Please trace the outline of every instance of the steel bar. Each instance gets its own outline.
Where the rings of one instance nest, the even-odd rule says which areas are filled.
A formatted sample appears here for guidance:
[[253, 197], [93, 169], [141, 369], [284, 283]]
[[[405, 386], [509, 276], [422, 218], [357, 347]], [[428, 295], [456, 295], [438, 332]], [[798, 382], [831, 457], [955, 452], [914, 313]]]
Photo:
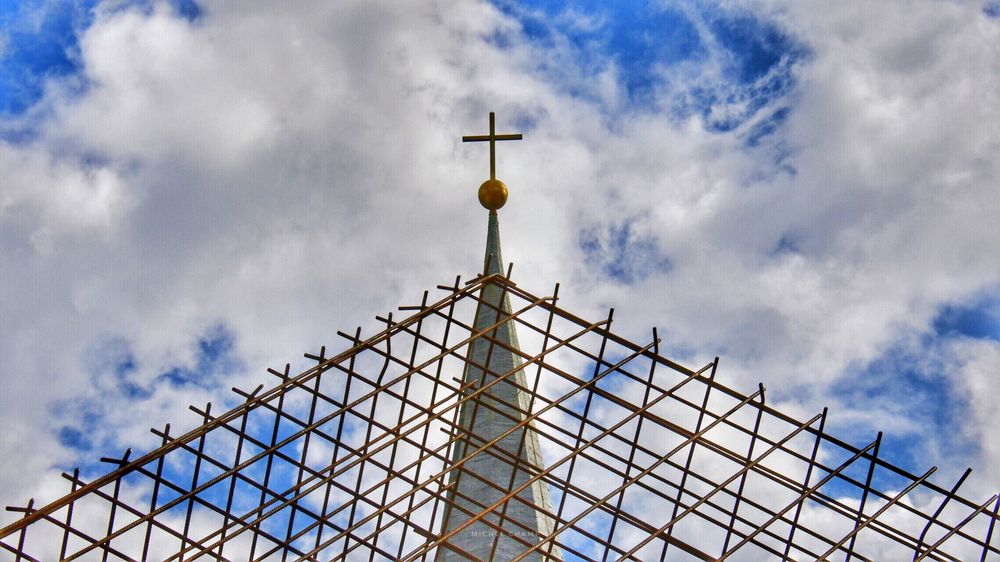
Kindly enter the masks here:
[[973, 469], [967, 468], [966, 470], [940, 504], [928, 521], [921, 532], [917, 540], [917, 546], [914, 551], [913, 560], [915, 561], [920, 554], [921, 548], [924, 544], [924, 540], [930, 528], [935, 522], [947, 505], [950, 499], [956, 495], [960, 487], [971, 473]]
[[997, 518], [998, 512], [1000, 509], [1000, 498], [998, 498], [994, 506], [990, 522], [985, 540], [980, 562], [985, 562], [988, 552]]
[[[680, 502], [682, 498], [697, 444], [697, 441], [693, 441], [690, 445], [682, 473], [679, 487], [678, 487], [673, 509], [671, 516], [671, 521], [676, 520]], [[709, 383], [705, 388], [704, 396], [702, 404], [699, 410], [695, 427], [695, 433], [700, 432], [708, 407], [708, 403], [712, 388]], [[709, 381], [713, 381], [715, 376], [718, 365], [718, 356], [714, 360], [709, 376]], [[665, 559], [669, 543], [665, 541], [661, 554], [661, 559]], [[673, 523], [664, 528], [668, 537], [672, 535], [673, 527]], [[761, 384], [761, 393], [764, 387]]]

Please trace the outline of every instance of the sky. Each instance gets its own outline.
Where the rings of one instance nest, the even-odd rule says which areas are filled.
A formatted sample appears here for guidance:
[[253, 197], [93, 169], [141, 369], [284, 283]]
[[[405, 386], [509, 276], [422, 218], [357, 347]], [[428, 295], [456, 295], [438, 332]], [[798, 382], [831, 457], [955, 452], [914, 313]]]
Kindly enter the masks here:
[[883, 430], [882, 456], [919, 473], [936, 464], [946, 488], [971, 466], [966, 494], [986, 498], [1000, 487], [1000, 232], [1000, 83], [1000, 4], [994, 0], [893, 0], [831, 3], [814, 0], [569, 2], [447, 1], [24, 0], [0, 3], [0, 458], [0, 504], [23, 504], [28, 497], [53, 498], [60, 471], [159, 443], [147, 428], [169, 422], [179, 430], [199, 422], [188, 404], [234, 405], [230, 388], [269, 383], [266, 367], [306, 367], [302, 353], [339, 347], [337, 330], [377, 332], [375, 316], [418, 301], [424, 289], [475, 275], [481, 266], [488, 218], [474, 195], [488, 172], [487, 147], [461, 143], [461, 135], [486, 133], [488, 111], [496, 111], [498, 132], [522, 132], [524, 141], [498, 144], [498, 175], [511, 189], [500, 219], [504, 250], [518, 285], [540, 295], [560, 281], [562, 306], [586, 318], [601, 319], [614, 306], [616, 332], [640, 341], [657, 325], [664, 354], [694, 368], [720, 356], [719, 381], [751, 394], [762, 381], [771, 403], [805, 420], [829, 405], [829, 426], [852, 443], [865, 444]]

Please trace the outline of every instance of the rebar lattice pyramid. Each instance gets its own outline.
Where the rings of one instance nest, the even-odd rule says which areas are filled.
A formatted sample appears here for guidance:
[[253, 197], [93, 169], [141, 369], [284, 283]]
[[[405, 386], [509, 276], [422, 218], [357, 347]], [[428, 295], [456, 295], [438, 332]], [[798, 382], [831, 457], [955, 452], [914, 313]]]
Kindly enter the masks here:
[[[446, 550], [467, 556], [451, 540], [461, 527], [442, 530], [444, 511], [462, 510], [466, 524], [487, 525], [486, 542], [506, 536], [522, 545], [520, 557], [560, 555], [564, 560], [714, 560], [718, 559], [997, 560], [997, 501], [969, 501], [954, 486], [940, 487], [925, 474], [915, 475], [879, 457], [880, 438], [858, 448], [825, 432], [826, 410], [807, 420], [794, 419], [766, 404], [763, 386], [748, 396], [715, 380], [717, 361], [692, 371], [660, 355], [655, 333], [651, 342], [637, 345], [611, 332], [611, 318], [591, 323], [557, 306], [558, 285], [551, 296], [535, 297], [512, 282], [507, 271], [444, 287], [443, 299], [403, 308], [413, 314], [402, 321], [384, 317], [385, 329], [366, 339], [346, 334], [347, 348], [334, 356], [308, 355], [317, 365], [299, 374], [272, 370], [278, 384], [269, 390], [237, 391], [243, 403], [225, 413], [193, 407], [204, 424], [182, 436], [154, 428], [163, 446], [138, 458], [101, 459], [117, 468], [87, 482], [78, 471], [65, 474], [71, 492], [47, 506], [7, 508], [24, 516], [0, 531], [0, 557], [19, 560], [431, 560]], [[502, 516], [517, 502], [531, 502], [508, 482], [493, 482], [472, 471], [474, 459], [485, 457], [516, 466], [549, 490], [552, 505], [528, 505], [553, 522], [548, 531]], [[545, 466], [525, 461], [460, 423], [457, 412], [467, 403], [536, 432]], [[477, 340], [519, 355], [522, 364], [484, 384], [463, 379]], [[470, 322], [487, 286], [509, 299], [512, 312], [485, 330], [475, 330]], [[458, 497], [454, 483], [458, 474], [496, 489], [492, 498]], [[519, 385], [529, 403], [506, 403], [494, 390], [499, 383]], [[521, 347], [510, 346], [492, 335], [503, 322], [516, 323]]]

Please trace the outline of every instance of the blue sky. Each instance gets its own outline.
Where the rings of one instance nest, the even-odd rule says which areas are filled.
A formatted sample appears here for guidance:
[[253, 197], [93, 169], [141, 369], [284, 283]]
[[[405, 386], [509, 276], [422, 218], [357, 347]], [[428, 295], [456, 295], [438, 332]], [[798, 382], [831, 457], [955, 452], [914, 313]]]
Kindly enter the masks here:
[[[500, 174], [513, 188], [504, 214], [504, 251], [527, 286], [540, 291], [560, 280], [573, 306], [592, 318], [614, 305], [626, 335], [638, 337], [656, 324], [669, 336], [663, 345], [688, 364], [721, 355], [720, 377], [752, 387], [761, 379], [775, 400], [800, 413], [831, 405], [832, 425], [860, 444], [884, 429], [883, 453], [918, 470], [942, 462], [951, 481], [969, 463], [986, 475], [1000, 468], [995, 382], [1000, 361], [1000, 238], [988, 224], [996, 213], [1000, 136], [985, 124], [998, 121], [996, 2], [888, 2], [868, 10], [814, 3], [758, 2], [740, 8], [717, 2], [467, 2], [454, 9], [432, 2], [425, 10], [358, 3], [277, 8], [259, 3], [237, 13], [224, 1], [121, 2], [34, 0], [0, 5], [0, 171], [7, 184], [0, 202], [0, 351], [9, 358], [0, 454], [24, 457], [38, 472], [88, 462], [131, 446], [150, 445], [144, 429], [121, 427], [127, 412], [140, 412], [158, 426], [186, 414], [186, 407], [261, 379], [264, 368], [328, 344], [334, 331], [360, 324], [456, 274], [479, 266], [484, 218], [463, 193], [479, 183], [483, 154], [456, 143], [460, 135], [481, 133], [487, 111], [496, 109], [501, 129], [522, 128], [526, 142], [499, 148]], [[0, 477], [8, 504], [34, 494], [35, 480], [7, 470]]]

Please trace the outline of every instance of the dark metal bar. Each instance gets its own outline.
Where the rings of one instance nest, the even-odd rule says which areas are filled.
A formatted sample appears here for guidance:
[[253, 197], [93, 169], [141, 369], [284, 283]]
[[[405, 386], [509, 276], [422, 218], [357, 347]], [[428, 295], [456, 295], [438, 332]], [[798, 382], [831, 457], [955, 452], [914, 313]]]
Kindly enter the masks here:
[[[638, 449], [643, 422], [646, 417], [640, 416], [636, 424], [636, 428], [631, 442], [636, 445], [629, 448], [629, 454], [625, 464], [625, 469], [623, 479], [623, 485], [627, 482], [631, 472], [635, 465], [635, 455]], [[606, 560], [610, 553], [610, 549], [622, 509], [622, 505], [624, 500], [625, 491], [624, 488], [618, 496], [610, 525], [604, 550], [602, 555], [602, 559]], [[649, 401], [655, 370], [657, 364], [655, 361], [651, 361], [641, 407], [646, 407]], [[657, 330], [654, 326], [653, 331], [653, 341], [659, 341]]]
[[[593, 399], [595, 385], [588, 385], [584, 407], [582, 413], [579, 417], [580, 422], [578, 428], [575, 440], [574, 450], [579, 450], [582, 442], [586, 424], [585, 420], [588, 418]], [[605, 352], [608, 339], [606, 334], [602, 338], [594, 368], [591, 378], [597, 377], [600, 371], [601, 362]], [[566, 494], [562, 494], [557, 511], [557, 520], [563, 519], [563, 514], [566, 503]], [[570, 458], [566, 479], [567, 481], [572, 480], [572, 476], [576, 463], [577, 458], [575, 455]], [[612, 307], [609, 311], [606, 324], [609, 328], [613, 320], [614, 310]]]
[[[270, 442], [270, 447], [264, 449], [267, 459], [265, 462], [265, 472], [261, 491], [258, 502], [258, 508], [262, 508], [264, 504], [266, 496], [265, 490], [269, 487], [271, 471], [273, 465], [274, 453], [278, 448], [276, 446], [279, 430], [281, 415], [275, 412], [275, 419], [273, 424]], [[252, 559], [255, 555], [261, 530], [258, 524], [253, 527], [253, 534], [249, 556]], [[284, 403], [285, 393], [278, 396], [278, 403], [276, 412], [280, 412]], [[282, 380], [282, 386], [287, 379], [289, 366], [286, 363], [286, 368], [283, 374], [279, 374]], [[183, 547], [180, 558], [181, 562], [183, 559]]]
[[[303, 444], [297, 468], [296, 484], [301, 484], [304, 469], [307, 462], [308, 449], [313, 432], [307, 432], [303, 437]], [[314, 391], [312, 394], [308, 418], [308, 422], [304, 426], [310, 426], [314, 422], [322, 376], [326, 371], [319, 371], [314, 380]], [[292, 533], [294, 528], [295, 517], [298, 510], [298, 503], [296, 502], [291, 504], [291, 509], [286, 530], [285, 539], [286, 543], [290, 542]], [[318, 363], [322, 365], [325, 361], [326, 346], [322, 346], [319, 354]], [[281, 558], [282, 562], [286, 562], [287, 558], [288, 550], [284, 549], [281, 553]], [[286, 371], [290, 368], [286, 363]]]
[[[694, 454], [697, 445], [697, 441], [692, 441], [688, 451], [676, 497], [671, 517], [671, 521], [676, 518], [679, 507], [684, 491]], [[695, 433], [700, 432], [707, 408], [712, 388], [711, 384], [706, 384], [703, 401], [698, 413], [695, 429]], [[715, 357], [709, 376], [709, 382], [714, 380], [717, 369], [719, 358]], [[669, 543], [665, 541], [663, 547], [661, 554], [661, 559], [665, 559]], [[672, 524], [665, 528], [668, 538], [672, 535], [673, 528]], [[761, 384], [761, 391], [763, 387]]]
[[[808, 463], [804, 480], [802, 485], [804, 490], [808, 487], [811, 477], [812, 471], [816, 464], [815, 460], [817, 456], [823, 434], [823, 430], [827, 417], [828, 408], [824, 407], [820, 424]], [[803, 503], [798, 503], [796, 506], [785, 549], [782, 559], [787, 560], [793, 541], [802, 507]], [[727, 552], [724, 548], [723, 552]]]
[[[453, 319], [455, 302], [453, 301], [448, 308], [441, 345], [445, 348], [447, 348], [451, 328], [453, 324]], [[426, 450], [428, 436], [429, 436], [430, 422], [424, 426], [424, 430], [421, 439], [420, 451]], [[435, 380], [441, 380], [442, 371], [444, 364], [444, 356], [441, 356], [436, 363], [436, 367]], [[429, 528], [434, 530], [439, 502], [435, 502], [432, 507], [431, 519]], [[432, 389], [432, 393], [430, 403], [434, 405], [439, 385], [435, 384]], [[457, 293], [460, 283], [460, 276], [455, 276], [454, 289]], [[419, 482], [422, 464], [417, 466], [415, 480]], [[397, 554], [397, 559], [401, 558], [403, 545], [401, 545]], [[454, 415], [456, 421], [458, 414], [457, 408]], [[420, 340], [421, 336], [415, 336], [415, 339]], [[422, 557], [421, 562], [425, 561], [426, 557]]]
[[[390, 460], [386, 472], [387, 476], [384, 484], [381, 504], [387, 502], [393, 472], [392, 467], [396, 466], [396, 460], [399, 442], [397, 440], [390, 449]], [[415, 365], [417, 348], [419, 341], [419, 337], [414, 337], [408, 362], [406, 366], [407, 370], [412, 370]], [[397, 424], [402, 423], [407, 403], [401, 402], [397, 419]], [[413, 377], [409, 376], [404, 380], [403, 396], [408, 396], [410, 391], [410, 384]], [[376, 530], [381, 528], [383, 518], [380, 514], [375, 523]], [[386, 321], [387, 329], [392, 329], [392, 314], [390, 313]], [[415, 332], [419, 334], [423, 325], [423, 321], [416, 323]], [[369, 562], [374, 562], [375, 549], [371, 548]], [[407, 530], [409, 525], [403, 525], [403, 531]], [[425, 291], [423, 304], [425, 304], [427, 295]], [[377, 535], [375, 541], [372, 546], [377, 546]], [[388, 367], [388, 359], [385, 366]], [[368, 427], [374, 427], [373, 423]], [[386, 354], [390, 355], [388, 349]]]
[[[389, 337], [384, 340], [386, 346], [385, 359], [374, 386], [379, 387], [383, 385], [385, 375], [390, 364], [388, 357], [392, 357], [392, 338]], [[355, 489], [360, 489], [364, 475], [365, 462], [361, 462], [358, 467], [355, 485]], [[369, 419], [374, 419], [379, 397], [382, 393], [376, 393], [371, 398], [371, 405], [369, 413]], [[348, 522], [348, 528], [352, 528], [356, 517], [358, 502], [352, 502]], [[372, 431], [374, 426], [371, 424], [367, 424], [365, 442], [367, 443], [372, 441]], [[345, 540], [343, 544], [342, 556], [346, 557], [350, 540]], [[391, 320], [392, 316], [390, 312], [388, 322], [391, 329]]]
[[[507, 324], [506, 318], [508, 313], [503, 307], [507, 297], [507, 285], [502, 286], [497, 307], [484, 298], [491, 285], [484, 285], [477, 302], [474, 324], [478, 323], [480, 315], [492, 309], [494, 313], [491, 331], [485, 333], [491, 334], [487, 340], [488, 346], [482, 367], [475, 364], [473, 359], [476, 341], [470, 341], [467, 352], [465, 372], [463, 374], [463, 381], [468, 382], [469, 372], [472, 368], [479, 368], [480, 373], [477, 385], [480, 389], [487, 388], [487, 376], [493, 372], [488, 368], [498, 341], [496, 337], [503, 325]], [[473, 400], [471, 404], [471, 412], [468, 417], [464, 416], [464, 410], [470, 407], [468, 402], [456, 411], [456, 419], [462, 420], [462, 426], [468, 420], [468, 427], [462, 427], [463, 436], [467, 436], [474, 427], [481, 401]], [[463, 439], [455, 442], [455, 448], [451, 453], [456, 458], [464, 457], [468, 446], [468, 439]], [[450, 520], [453, 502], [445, 502], [441, 525], [447, 525]], [[454, 485], [453, 490], [460, 490], [461, 478], [466, 471], [459, 470], [454, 472], [451, 481]], [[489, 253], [484, 269], [484, 275], [490, 268], [489, 260], [494, 259], [494, 255]], [[491, 138], [493, 134], [493, 122], [491, 113]], [[494, 382], [501, 385], [499, 376]], [[491, 163], [493, 144], [491, 141]], [[419, 339], [419, 334], [414, 334], [415, 338]], [[469, 331], [474, 333], [474, 326]], [[509, 374], [514, 375], [518, 369]], [[508, 268], [508, 280], [510, 272]]]
[[[408, 364], [410, 370], [416, 365], [416, 355], [420, 341], [419, 336], [414, 337]], [[404, 525], [399, 541], [396, 558], [400, 556], [404, 547], [409, 526]], [[428, 296], [428, 292], [424, 291], [422, 296], [421, 303], [416, 310], [423, 310], [426, 306]], [[402, 422], [406, 405], [404, 402], [400, 407], [400, 411], [397, 421], [397, 425]], [[410, 393], [410, 386], [411, 378], [407, 378], [404, 386], [403, 395], [406, 396]], [[423, 325], [423, 318], [416, 325], [415, 332], [419, 334]], [[407, 509], [410, 510], [413, 508], [413, 502], [414, 498], [411, 496]], [[420, 467], [418, 464], [417, 470], [418, 476], [414, 479], [419, 482], [419, 473]], [[436, 392], [438, 386], [434, 384], [432, 392]], [[383, 497], [383, 503], [387, 500]], [[424, 450], [423, 446], [419, 450]], [[385, 491], [388, 492], [388, 486]], [[431, 401], [433, 404], [433, 396]]]
[[[193, 490], [197, 489], [204, 449], [205, 440], [207, 433], [203, 433], [198, 440], [197, 451], [195, 455], [195, 463], [193, 468], [191, 484], [189, 489]], [[193, 511], [195, 494], [192, 494], [187, 501], [187, 505], [183, 531], [184, 540], [182, 538], [181, 548], [183, 552], [189, 534], [190, 526]], [[202, 425], [206, 424], [209, 420], [211, 415], [211, 402], [208, 402], [204, 411]], [[183, 562], [184, 559], [182, 554], [179, 561]], [[111, 535], [110, 529], [108, 535]], [[195, 409], [192, 405], [190, 408]]]
[[[227, 496], [225, 511], [223, 518], [223, 523], [222, 540], [219, 545], [218, 556], [221, 557], [224, 555], [225, 541], [225, 530], [228, 526], [231, 518], [230, 514], [232, 510], [238, 473], [234, 473], [231, 478]], [[234, 467], [239, 465], [243, 447], [247, 434], [246, 429], [250, 412], [244, 412], [240, 424], [240, 429], [237, 436], [237, 444], [232, 465]], [[250, 395], [246, 395], [248, 400], [262, 389], [263, 385], [259, 385]], [[234, 391], [240, 392], [234, 388]], [[224, 426], [228, 428], [228, 424]]]
[[31, 562], [40, 562], [39, 560], [25, 553], [20, 549], [14, 547], [0, 541], [0, 547], [7, 550], [11, 552], [17, 556], [16, 561], [27, 560]]
[[[110, 535], [114, 529], [114, 521], [116, 513], [120, 491], [121, 479], [117, 479], [114, 483], [106, 535]], [[121, 459], [101, 458], [101, 462], [107, 462], [121, 466], [126, 465], [132, 449], [128, 449]], [[111, 542], [110, 539], [103, 547], [104, 551], [102, 557], [102, 562], [107, 562], [108, 556], [110, 552]]]
[[[344, 398], [342, 403], [336, 403], [332, 399], [339, 411], [349, 400], [351, 385], [354, 377], [353, 373], [356, 356], [352, 356], [349, 361], [344, 390]], [[341, 415], [338, 419], [337, 433], [334, 442], [333, 451], [331, 455], [331, 465], [336, 464], [341, 445], [344, 426], [346, 415]], [[327, 486], [325, 490], [323, 504], [320, 512], [321, 518], [325, 518], [329, 503], [331, 487]], [[319, 525], [314, 546], [318, 547], [322, 540], [322, 536], [324, 529], [324, 525]], [[356, 347], [360, 341], [361, 328], [359, 325], [352, 340]]]
[[[165, 455], [162, 455], [157, 458], [153, 488], [151, 495], [149, 513], [155, 512], [160, 489], [161, 479]], [[141, 560], [147, 562], [148, 553], [153, 525], [153, 519], [148, 518]], [[170, 424], [166, 424], [162, 434], [161, 449], [166, 445], [169, 439]], [[78, 475], [78, 471], [75, 471], [73, 477], [73, 488], [75, 488]], [[64, 554], [61, 559], [65, 557]]]
[[[734, 501], [730, 522], [726, 530], [726, 535], [720, 552], [725, 552], [731, 539], [742, 497], [748, 473], [744, 473], [740, 478], [740, 482], [738, 486]], [[749, 443], [745, 461], [746, 463], [750, 463], [758, 435], [763, 412], [764, 411], [758, 408], [753, 429]], [[766, 399], [762, 382], [758, 384], [760, 392], [761, 403], [764, 403]]]
[[968, 468], [966, 470], [946, 497], [942, 501], [934, 513], [928, 520], [917, 540], [917, 546], [914, 551], [913, 561], [915, 561], [920, 554], [921, 548], [924, 544], [924, 540], [930, 528], [940, 515], [951, 498], [956, 495], [958, 490], [962, 484], [971, 473], [972, 469]]
[[1000, 498], [998, 498], [994, 506], [992, 515], [985, 540], [980, 562], [985, 562], [989, 547], [992, 537], [996, 521], [997, 521], [998, 510], [1000, 510]]
[[[541, 378], [542, 367], [539, 363], [537, 369], [533, 386], [529, 394], [528, 413], [533, 409], [538, 392], [538, 388]], [[546, 331], [541, 347], [541, 353], [544, 354], [548, 348], [554, 314], [550, 311], [547, 318]], [[534, 423], [520, 433], [517, 454], [518, 460], [523, 453], [526, 441], [529, 437], [529, 431], [535, 431]], [[489, 560], [494, 560], [501, 535], [498, 531], [492, 542], [489, 556]], [[511, 471], [511, 475], [506, 489], [513, 489], [519, 469], [516, 464]], [[499, 516], [501, 527], [506, 518], [506, 514], [509, 503], [504, 503]], [[552, 303], [557, 302], [559, 286], [557, 283], [553, 291]], [[516, 388], [514, 392], [522, 392], [521, 388]], [[506, 278], [510, 278], [511, 271], [509, 270]], [[515, 519], [511, 521], [518, 523]]]
[[854, 526], [855, 535], [852, 535], [845, 556], [845, 562], [850, 562], [854, 551], [854, 546], [861, 521], [864, 515], [864, 510], [870, 489], [876, 466], [876, 462], [883, 434], [880, 430], [877, 435], [875, 447], [872, 452], [872, 458], [870, 462], [857, 513]]
[[[65, 558], [68, 545], [69, 531], [72, 523], [72, 519], [74, 503], [70, 503], [67, 507], [67, 513], [64, 530], [63, 538], [61, 544], [59, 558], [61, 560]], [[73, 482], [71, 485], [71, 494], [76, 488], [76, 481], [79, 475], [79, 468], [74, 468], [73, 477]], [[146, 543], [148, 543], [148, 539], [147, 537]]]
[[[16, 562], [18, 562], [22, 559], [25, 539], [27, 531], [27, 526], [21, 527], [20, 532], [17, 549], [17, 557]], [[23, 511], [26, 518], [33, 513], [34, 498], [30, 498], [27, 505], [23, 510], [15, 508], [7, 507], [7, 511]]]

